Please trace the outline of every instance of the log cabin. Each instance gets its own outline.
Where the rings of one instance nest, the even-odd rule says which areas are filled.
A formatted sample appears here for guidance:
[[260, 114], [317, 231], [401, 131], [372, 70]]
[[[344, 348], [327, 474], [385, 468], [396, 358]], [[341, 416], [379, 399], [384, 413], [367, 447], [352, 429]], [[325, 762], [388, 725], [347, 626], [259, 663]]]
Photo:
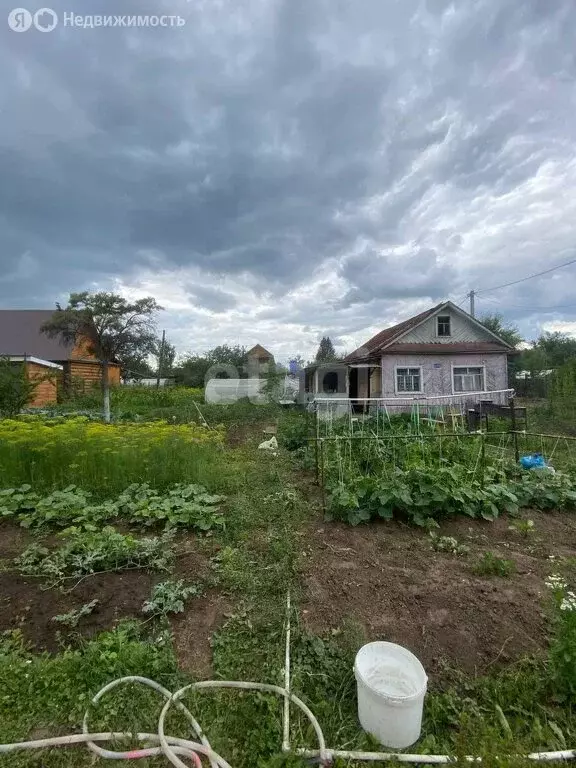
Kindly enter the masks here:
[[[53, 317], [54, 310], [0, 310], [0, 356], [24, 364], [27, 376], [32, 379], [39, 378], [40, 382], [31, 405], [36, 406], [43, 406], [57, 401], [59, 391], [68, 392], [72, 389], [84, 391], [100, 384], [102, 375], [100, 362], [89, 349], [88, 339], [77, 339], [75, 343], [67, 343], [59, 339], [52, 339], [41, 331], [42, 326]], [[111, 386], [118, 385], [120, 381], [120, 366], [114, 362], [109, 364], [109, 378]]]

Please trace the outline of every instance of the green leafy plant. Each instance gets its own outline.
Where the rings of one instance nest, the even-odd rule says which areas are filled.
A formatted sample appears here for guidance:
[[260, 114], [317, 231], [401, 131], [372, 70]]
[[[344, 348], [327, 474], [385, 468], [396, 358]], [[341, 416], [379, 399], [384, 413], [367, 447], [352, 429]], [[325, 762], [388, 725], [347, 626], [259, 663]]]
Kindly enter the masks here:
[[509, 577], [515, 572], [516, 568], [514, 561], [502, 558], [489, 551], [483, 554], [481, 558], [474, 567], [474, 571], [479, 575], [489, 577], [495, 576], [502, 577]]
[[535, 533], [536, 529], [534, 521], [530, 519], [524, 520], [518, 520], [514, 522], [509, 526], [509, 530], [519, 533], [522, 537], [527, 538], [531, 535]]
[[57, 584], [69, 577], [77, 578], [93, 573], [111, 570], [116, 571], [132, 568], [148, 568], [154, 570], [167, 570], [172, 562], [174, 555], [172, 534], [166, 533], [160, 537], [138, 539], [131, 535], [121, 534], [111, 527], [105, 527], [98, 533], [87, 532], [71, 529], [66, 533], [65, 542], [62, 546], [52, 550], [36, 543], [30, 545], [13, 563], [25, 575], [42, 577], [52, 584]]
[[192, 527], [202, 531], [208, 531], [214, 527], [224, 527], [224, 516], [218, 509], [225, 496], [211, 494], [202, 486], [194, 484], [178, 484], [172, 487], [165, 493], [160, 493], [146, 483], [130, 485], [118, 498], [116, 503], [119, 516], [130, 521], [147, 525], [165, 524], [168, 528], [177, 526]]
[[202, 588], [197, 584], [192, 584], [186, 585], [183, 580], [174, 581], [168, 580], [157, 584], [153, 587], [151, 596], [149, 600], [145, 602], [142, 609], [144, 613], [149, 613], [155, 615], [166, 615], [170, 613], [180, 613], [184, 611], [184, 603], [188, 598], [202, 595]]
[[84, 604], [77, 609], [73, 609], [66, 613], [53, 616], [52, 621], [66, 626], [72, 628], [76, 628], [82, 618], [91, 614], [99, 602], [98, 598]]
[[432, 550], [439, 552], [446, 552], [457, 555], [465, 555], [469, 553], [470, 549], [469, 547], [457, 541], [456, 537], [446, 536], [439, 536], [431, 532], [430, 535]]
[[193, 528], [204, 532], [216, 527], [224, 527], [224, 517], [218, 508], [225, 497], [208, 493], [204, 486], [176, 484], [164, 492], [158, 491], [144, 483], [131, 485], [116, 499], [110, 499], [97, 504], [91, 503], [91, 495], [73, 484], [44, 497], [37, 495], [27, 483], [15, 489], [0, 490], [0, 516], [17, 518], [23, 527], [34, 528], [45, 526], [65, 528], [72, 526], [95, 532], [106, 522], [120, 518], [128, 522], [147, 526], [162, 525], [166, 528], [181, 527]]
[[573, 704], [576, 704], [576, 593], [570, 589], [566, 580], [560, 574], [553, 574], [546, 580], [546, 586], [551, 590], [553, 599], [553, 610], [554, 632], [550, 650], [550, 672], [557, 695]]

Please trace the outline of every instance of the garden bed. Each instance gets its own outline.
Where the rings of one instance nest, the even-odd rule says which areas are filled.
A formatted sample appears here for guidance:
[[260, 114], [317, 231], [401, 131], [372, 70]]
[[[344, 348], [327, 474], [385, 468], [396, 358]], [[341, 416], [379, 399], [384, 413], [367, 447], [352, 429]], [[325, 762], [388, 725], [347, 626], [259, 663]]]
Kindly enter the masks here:
[[[543, 582], [553, 569], [549, 555], [573, 557], [576, 546], [576, 516], [569, 514], [533, 512], [528, 515], [534, 523], [534, 532], [525, 535], [508, 529], [514, 519], [505, 516], [491, 523], [463, 518], [443, 522], [438, 535], [453, 537], [470, 550], [464, 555], [433, 551], [430, 537], [425, 531], [396, 522], [374, 523], [353, 528], [344, 524], [318, 521], [303, 534], [303, 554], [301, 564], [304, 591], [301, 614], [306, 627], [316, 633], [337, 632], [346, 624], [357, 624], [367, 639], [384, 639], [405, 645], [418, 655], [435, 681], [440, 680], [450, 666], [476, 675], [524, 656], [537, 654], [546, 649], [548, 618], [546, 613], [549, 597]], [[507, 577], [477, 575], [473, 569], [488, 550], [501, 559], [514, 561], [516, 572]]]

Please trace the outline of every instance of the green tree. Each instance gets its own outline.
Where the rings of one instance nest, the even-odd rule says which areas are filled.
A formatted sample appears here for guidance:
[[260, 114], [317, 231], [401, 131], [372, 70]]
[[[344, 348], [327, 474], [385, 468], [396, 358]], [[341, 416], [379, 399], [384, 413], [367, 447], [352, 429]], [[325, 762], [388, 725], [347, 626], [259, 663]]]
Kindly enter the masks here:
[[540, 350], [543, 354], [546, 362], [546, 368], [557, 368], [576, 357], [576, 338], [571, 337], [561, 332], [546, 332], [539, 337], [535, 344], [535, 348]]
[[[479, 321], [486, 328], [513, 347], [515, 348], [521, 343], [523, 339], [518, 328], [514, 325], [506, 322], [501, 314], [497, 313], [492, 313], [484, 315]], [[516, 382], [516, 373], [521, 370], [520, 355], [517, 353], [508, 355], [508, 374], [509, 386], [514, 386]]]
[[209, 378], [246, 378], [246, 347], [238, 345], [233, 346], [225, 344], [217, 347], [203, 354], [195, 353], [187, 355], [176, 368], [174, 372], [177, 383], [193, 387], [204, 387]]
[[58, 308], [52, 317], [42, 328], [43, 332], [53, 338], [60, 337], [64, 342], [73, 343], [84, 340], [88, 343], [88, 352], [95, 355], [100, 362], [102, 371], [101, 381], [102, 385], [104, 421], [110, 422], [110, 397], [109, 364], [136, 355], [147, 355], [153, 352], [156, 339], [155, 314], [162, 309], [151, 296], [132, 302], [117, 294], [105, 292], [94, 293], [82, 292], [70, 294], [68, 305], [64, 309]]
[[321, 339], [315, 359], [317, 363], [324, 362], [331, 362], [338, 359], [335, 349], [330, 337], [326, 336]]
[[154, 352], [154, 356], [156, 359], [156, 374], [165, 377], [172, 376], [176, 357], [176, 347], [165, 338], [163, 344], [161, 338], [156, 340]]
[[25, 367], [23, 363], [16, 363], [9, 360], [9, 358], [0, 358], [0, 416], [9, 418], [15, 416], [30, 402], [33, 397], [36, 387], [40, 383], [40, 379], [31, 380], [26, 375]]
[[498, 313], [491, 313], [479, 318], [479, 322], [490, 331], [498, 336], [513, 347], [517, 347], [523, 339], [522, 335], [517, 327], [510, 323], [505, 322], [504, 317]]

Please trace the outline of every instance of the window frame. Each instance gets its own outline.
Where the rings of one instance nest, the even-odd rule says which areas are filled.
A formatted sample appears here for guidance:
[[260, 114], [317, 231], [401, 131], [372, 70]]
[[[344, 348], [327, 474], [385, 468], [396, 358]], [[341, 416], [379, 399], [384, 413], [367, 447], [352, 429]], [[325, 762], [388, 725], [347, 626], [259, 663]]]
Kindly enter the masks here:
[[[486, 384], [486, 364], [472, 365], [465, 365], [452, 363], [451, 368], [451, 372], [452, 394], [457, 395], [464, 395], [477, 392], [482, 393], [487, 393]], [[483, 385], [481, 389], [477, 389], [457, 391], [455, 388], [455, 369], [468, 369], [473, 368], [482, 370], [482, 383]]]
[[[452, 338], [452, 316], [449, 314], [445, 315], [436, 315], [436, 338]], [[445, 319], [448, 318], [449, 334], [439, 334], [439, 324], [441, 319]]]
[[[408, 397], [412, 395], [424, 393], [423, 370], [423, 365], [407, 365], [395, 365], [394, 370], [394, 376], [395, 394]], [[399, 390], [398, 385], [398, 370], [402, 370], [404, 369], [408, 371], [417, 369], [419, 372], [419, 390]]]

